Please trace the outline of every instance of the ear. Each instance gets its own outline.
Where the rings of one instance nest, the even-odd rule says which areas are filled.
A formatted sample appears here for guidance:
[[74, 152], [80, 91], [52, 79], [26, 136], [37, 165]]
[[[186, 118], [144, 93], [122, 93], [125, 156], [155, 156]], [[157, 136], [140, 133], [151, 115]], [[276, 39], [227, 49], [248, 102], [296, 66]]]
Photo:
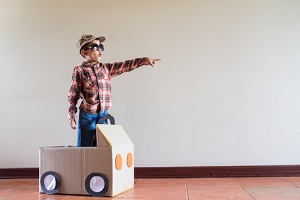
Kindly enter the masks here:
[[82, 49], [80, 52], [83, 57], [85, 58], [87, 54], [85, 50]]

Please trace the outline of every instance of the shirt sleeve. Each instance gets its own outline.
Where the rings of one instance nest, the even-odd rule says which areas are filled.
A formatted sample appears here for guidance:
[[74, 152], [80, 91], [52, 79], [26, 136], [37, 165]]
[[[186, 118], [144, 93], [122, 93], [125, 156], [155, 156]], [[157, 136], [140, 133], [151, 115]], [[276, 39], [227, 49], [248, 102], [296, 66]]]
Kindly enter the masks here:
[[71, 85], [68, 95], [69, 106], [68, 109], [68, 119], [75, 118], [76, 112], [77, 112], [77, 108], [76, 106], [78, 101], [80, 97], [80, 93], [82, 85], [80, 84], [82, 83], [81, 79], [81, 75], [80, 71], [78, 67], [74, 67], [72, 78]]
[[129, 72], [141, 66], [146, 65], [149, 58], [145, 57], [141, 58], [136, 58], [131, 60], [127, 60], [123, 62], [107, 63], [106, 65], [108, 66], [109, 72], [111, 78], [119, 75], [125, 72]]

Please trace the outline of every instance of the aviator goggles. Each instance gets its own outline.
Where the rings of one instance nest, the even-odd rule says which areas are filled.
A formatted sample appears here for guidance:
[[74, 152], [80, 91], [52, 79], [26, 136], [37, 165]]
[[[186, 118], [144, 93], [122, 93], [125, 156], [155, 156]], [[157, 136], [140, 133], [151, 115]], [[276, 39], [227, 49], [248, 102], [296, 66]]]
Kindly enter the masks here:
[[92, 44], [87, 48], [84, 50], [91, 49], [94, 51], [98, 51], [100, 49], [102, 51], [104, 51], [104, 48], [103, 44], [100, 43], [99, 45], [95, 43]]

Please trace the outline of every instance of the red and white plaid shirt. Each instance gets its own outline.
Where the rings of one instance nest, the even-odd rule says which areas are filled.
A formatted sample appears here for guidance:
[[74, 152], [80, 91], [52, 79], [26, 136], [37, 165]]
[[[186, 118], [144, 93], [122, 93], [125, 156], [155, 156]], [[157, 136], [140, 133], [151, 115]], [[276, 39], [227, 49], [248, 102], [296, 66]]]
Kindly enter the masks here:
[[77, 111], [77, 107], [76, 106], [79, 99], [82, 98], [82, 102], [80, 108], [89, 113], [94, 114], [102, 112], [109, 109], [112, 105], [111, 100], [111, 86], [110, 79], [125, 72], [128, 72], [148, 63], [147, 62], [148, 58], [135, 58], [137, 59], [127, 60], [123, 62], [109, 63], [98, 63], [94, 65], [90, 63], [84, 62], [80, 66], [76, 66], [73, 71], [72, 81], [68, 96], [69, 103], [68, 114], [68, 119], [74, 118]]

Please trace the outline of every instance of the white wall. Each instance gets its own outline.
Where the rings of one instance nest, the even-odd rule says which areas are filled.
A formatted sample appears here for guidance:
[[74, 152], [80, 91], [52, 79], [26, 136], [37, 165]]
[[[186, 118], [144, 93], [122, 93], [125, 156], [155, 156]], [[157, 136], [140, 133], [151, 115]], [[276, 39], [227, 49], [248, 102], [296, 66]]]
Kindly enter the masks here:
[[151, 0], [129, 0], [125, 1], [109, 0], [43, 0], [0, 0], [0, 138], [0, 168], [38, 167], [38, 148], [42, 146], [63, 145], [75, 145], [77, 133], [69, 128], [67, 117], [67, 95], [74, 66], [83, 62], [76, 48], [76, 43], [82, 34], [104, 34], [107, 38], [103, 62], [121, 61], [125, 59], [146, 56], [163, 59], [155, 68], [144, 67], [118, 77], [112, 80], [113, 100], [113, 107], [110, 111], [131, 137], [135, 145], [135, 166], [174, 166], [287, 165], [300, 164], [300, 158], [297, 154], [300, 150], [300, 55], [300, 0], [175, 0], [171, 1]]

